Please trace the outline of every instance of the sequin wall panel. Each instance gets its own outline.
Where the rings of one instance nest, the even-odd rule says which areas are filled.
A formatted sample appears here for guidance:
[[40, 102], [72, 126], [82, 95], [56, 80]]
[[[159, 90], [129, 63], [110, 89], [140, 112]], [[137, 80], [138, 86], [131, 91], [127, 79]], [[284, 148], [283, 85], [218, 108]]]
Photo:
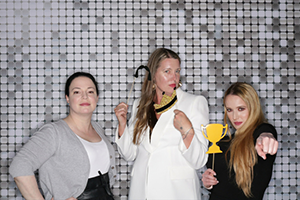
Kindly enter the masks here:
[[[223, 114], [222, 97], [225, 89], [234, 81], [244, 81], [252, 84], [260, 95], [266, 117], [278, 130], [279, 149], [273, 171], [273, 175], [264, 199], [300, 199], [300, 168], [299, 164], [300, 132], [299, 122], [300, 112], [300, 4], [299, 0], [222, 1], [218, 0], [212, 1], [150, 1], [144, 0], [140, 1], [44, 0], [0, 0], [0, 17], [1, 111], [1, 146], [0, 175], [1, 180], [0, 199], [23, 199], [8, 171], [11, 160], [19, 149], [42, 124], [57, 120], [66, 116], [68, 109], [63, 91], [66, 78], [75, 71], [86, 71], [92, 73], [100, 83], [100, 99], [93, 118], [105, 128], [106, 133], [113, 143], [117, 122], [113, 109], [119, 102], [127, 100], [133, 79], [133, 74], [138, 66], [142, 64], [146, 65], [149, 54], [158, 47], [166, 47], [178, 52], [182, 60], [181, 82], [183, 90], [196, 94], [203, 94], [209, 102], [210, 114], [210, 121], [221, 123]], [[118, 182], [113, 186], [113, 191], [118, 198], [123, 200], [127, 199], [130, 181], [131, 163], [124, 161], [116, 151], [118, 176]], [[142, 77], [136, 80], [129, 104], [140, 95]], [[203, 199], [207, 199], [208, 193], [202, 189]]]

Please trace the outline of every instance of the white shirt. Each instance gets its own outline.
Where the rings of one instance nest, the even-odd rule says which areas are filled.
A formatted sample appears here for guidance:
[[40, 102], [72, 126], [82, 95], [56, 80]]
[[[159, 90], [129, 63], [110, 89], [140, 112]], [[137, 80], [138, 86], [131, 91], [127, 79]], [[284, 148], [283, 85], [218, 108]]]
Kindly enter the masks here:
[[110, 166], [110, 162], [108, 149], [106, 143], [102, 140], [99, 142], [95, 142], [95, 143], [85, 140], [78, 136], [77, 136], [80, 140], [84, 147], [88, 155], [88, 156], [90, 163], [90, 169], [89, 178], [91, 178], [99, 175], [98, 171], [99, 171], [103, 174], [104, 174], [108, 172]]

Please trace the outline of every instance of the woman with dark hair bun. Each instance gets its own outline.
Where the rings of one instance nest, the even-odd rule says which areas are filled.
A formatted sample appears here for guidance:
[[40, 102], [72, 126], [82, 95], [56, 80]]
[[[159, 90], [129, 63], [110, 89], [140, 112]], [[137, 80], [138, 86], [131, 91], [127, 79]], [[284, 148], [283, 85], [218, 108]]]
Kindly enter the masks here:
[[[17, 185], [24, 198], [29, 200], [33, 199], [60, 200], [64, 199], [73, 200], [113, 200], [113, 195], [110, 188], [116, 179], [115, 156], [115, 151], [111, 143], [106, 137], [100, 124], [91, 120], [94, 111], [97, 106], [99, 95], [98, 86], [95, 79], [91, 74], [83, 72], [76, 72], [67, 79], [65, 87], [65, 97], [69, 107], [69, 113], [67, 117], [56, 122], [43, 125], [30, 139], [21, 149], [14, 158], [10, 166], [10, 173], [14, 178]], [[42, 191], [40, 193], [34, 173], [37, 169], [39, 173], [39, 181]]]

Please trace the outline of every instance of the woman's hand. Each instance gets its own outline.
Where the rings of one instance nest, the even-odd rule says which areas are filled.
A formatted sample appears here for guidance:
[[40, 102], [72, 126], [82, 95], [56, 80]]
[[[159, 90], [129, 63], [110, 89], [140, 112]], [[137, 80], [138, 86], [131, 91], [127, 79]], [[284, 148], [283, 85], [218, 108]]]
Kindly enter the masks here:
[[277, 152], [278, 148], [278, 141], [274, 138], [273, 134], [269, 133], [263, 133], [257, 138], [255, 148], [259, 156], [263, 158], [265, 161], [266, 157], [266, 154], [270, 154], [273, 155]]
[[183, 135], [192, 127], [192, 125], [190, 121], [185, 114], [185, 113], [179, 110], [175, 109], [174, 112], [175, 116], [174, 114], [174, 119], [173, 123], [175, 128]]
[[117, 106], [114, 109], [114, 111], [118, 120], [119, 124], [119, 136], [121, 137], [123, 134], [126, 127], [127, 122], [127, 118], [128, 106], [126, 103], [123, 102], [121, 103]]
[[214, 185], [218, 184], [218, 180], [215, 177], [216, 173], [211, 169], [207, 169], [202, 175], [202, 178], [203, 186], [208, 189], [211, 189]]
[[187, 149], [189, 147], [194, 136], [194, 132], [192, 124], [188, 118], [185, 114], [185, 113], [177, 109], [175, 109], [174, 112], [174, 118], [173, 123], [175, 128], [181, 133], [183, 141]]

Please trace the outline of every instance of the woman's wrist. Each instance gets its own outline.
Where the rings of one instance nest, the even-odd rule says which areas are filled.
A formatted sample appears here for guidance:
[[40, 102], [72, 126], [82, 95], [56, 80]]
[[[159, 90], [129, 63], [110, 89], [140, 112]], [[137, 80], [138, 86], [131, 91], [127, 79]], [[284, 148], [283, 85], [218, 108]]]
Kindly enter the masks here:
[[208, 186], [204, 186], [206, 185], [203, 186], [208, 190], [210, 190], [214, 187], [212, 185]]
[[191, 131], [192, 133], [191, 129], [192, 131], [193, 127], [192, 125], [183, 135], [182, 133], [182, 138], [183, 140], [187, 138], [187, 137], [190, 133]]
[[123, 135], [126, 128], [126, 124], [124, 125], [119, 124], [118, 129], [118, 134], [119, 138]]

